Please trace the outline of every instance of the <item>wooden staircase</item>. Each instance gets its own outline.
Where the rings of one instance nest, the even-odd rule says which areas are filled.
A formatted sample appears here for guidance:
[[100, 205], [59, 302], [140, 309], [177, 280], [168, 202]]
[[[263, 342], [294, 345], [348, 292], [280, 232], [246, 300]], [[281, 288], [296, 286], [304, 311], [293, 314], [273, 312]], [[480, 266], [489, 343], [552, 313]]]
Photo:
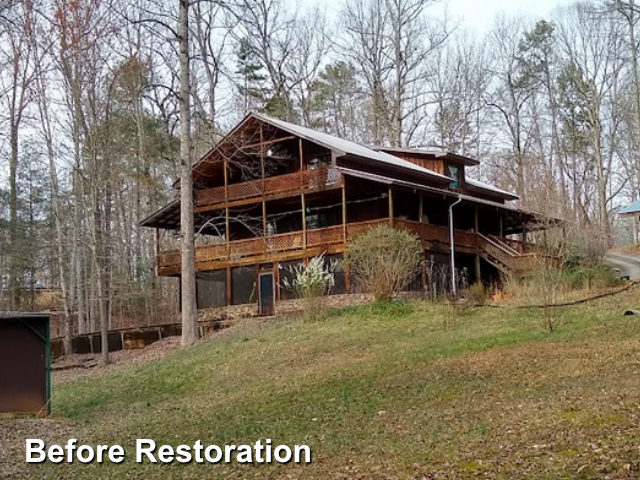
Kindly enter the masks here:
[[480, 251], [480, 256], [504, 274], [513, 277], [522, 277], [535, 270], [551, 265], [558, 266], [560, 261], [558, 257], [546, 254], [536, 253], [521, 253], [497, 237], [493, 236], [486, 236], [478, 233], [478, 247]]
[[505, 275], [514, 275], [517, 258], [521, 256], [519, 252], [500, 240], [493, 237], [488, 237], [478, 233], [478, 245], [480, 252], [480, 256], [487, 262], [492, 265]]

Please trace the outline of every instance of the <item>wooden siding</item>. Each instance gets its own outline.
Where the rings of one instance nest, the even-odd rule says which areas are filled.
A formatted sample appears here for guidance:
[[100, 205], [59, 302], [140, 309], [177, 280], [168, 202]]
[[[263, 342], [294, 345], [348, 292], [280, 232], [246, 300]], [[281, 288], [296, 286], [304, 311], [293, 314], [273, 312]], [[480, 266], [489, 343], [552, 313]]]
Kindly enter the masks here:
[[[445, 168], [445, 162], [441, 159], [430, 159], [424, 158], [424, 155], [419, 153], [414, 154], [407, 152], [389, 152], [389, 153], [402, 159], [412, 163], [423, 167], [442, 175], [446, 175]], [[461, 165], [461, 169], [463, 168]]]

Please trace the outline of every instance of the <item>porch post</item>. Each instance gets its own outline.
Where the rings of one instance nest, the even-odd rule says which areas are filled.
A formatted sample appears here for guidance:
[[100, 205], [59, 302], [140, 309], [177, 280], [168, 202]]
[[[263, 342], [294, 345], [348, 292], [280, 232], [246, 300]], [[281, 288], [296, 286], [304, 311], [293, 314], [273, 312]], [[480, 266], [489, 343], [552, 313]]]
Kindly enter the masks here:
[[393, 227], [393, 217], [394, 213], [393, 204], [393, 193], [392, 188], [390, 185], [388, 191], [389, 209], [388, 207], [389, 213], [389, 225], [392, 229]]
[[230, 258], [230, 248], [229, 241], [230, 243], [229, 220], [228, 195], [228, 161], [225, 155], [223, 166], [224, 178], [224, 186], [225, 208], [225, 227], [226, 249], [226, 253], [227, 259]]
[[226, 302], [227, 306], [228, 306], [232, 305], [232, 283], [231, 268], [229, 265], [226, 269]]
[[478, 208], [479, 207], [475, 206], [474, 211], [474, 228], [476, 233], [480, 233], [479, 230], [479, 221]]
[[266, 212], [265, 189], [265, 155], [264, 138], [263, 127], [261, 123], [259, 132], [260, 134], [260, 156], [261, 168], [262, 190], [262, 215], [263, 237], [267, 237], [267, 219]]
[[346, 191], [344, 183], [343, 182], [342, 189], [342, 213], [343, 235], [343, 242], [346, 243], [347, 241], [347, 231], [346, 227], [347, 219]]
[[267, 218], [266, 207], [266, 203], [263, 195], [262, 206], [262, 218], [263, 232], [263, 236], [266, 237], [267, 235]]
[[300, 170], [301, 172], [304, 168], [303, 153], [303, 147], [302, 138], [299, 138], [299, 147], [300, 165]]
[[500, 209], [499, 214], [499, 237], [502, 239], [500, 240], [504, 240], [504, 236], [503, 217], [503, 213]]
[[229, 230], [230, 226], [229, 211], [228, 205], [226, 208], [225, 206], [225, 227], [226, 247], [226, 251], [227, 259], [231, 258], [230, 257], [230, 234]]
[[449, 225], [450, 247], [450, 265], [451, 271], [452, 293], [454, 297], [457, 296], [457, 282], [455, 258], [455, 251], [454, 228], [454, 223], [453, 208], [458, 204], [462, 202], [462, 198], [458, 197], [456, 201], [449, 206]]
[[301, 195], [302, 214], [303, 240], [303, 247], [305, 250], [307, 245], [306, 222], [306, 202], [305, 195], [303, 192]]

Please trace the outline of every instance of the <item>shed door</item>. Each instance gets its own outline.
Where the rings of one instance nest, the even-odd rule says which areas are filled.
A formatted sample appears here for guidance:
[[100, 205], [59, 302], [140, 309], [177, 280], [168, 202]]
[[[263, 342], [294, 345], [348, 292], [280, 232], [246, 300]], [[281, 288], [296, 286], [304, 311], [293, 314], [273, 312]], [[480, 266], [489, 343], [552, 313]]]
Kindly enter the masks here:
[[30, 321], [25, 319], [25, 323], [15, 320], [0, 321], [0, 413], [46, 413], [47, 393], [47, 372], [46, 343], [26, 323]]
[[273, 272], [259, 273], [259, 314], [265, 316], [270, 316], [275, 314], [275, 299], [274, 276]]

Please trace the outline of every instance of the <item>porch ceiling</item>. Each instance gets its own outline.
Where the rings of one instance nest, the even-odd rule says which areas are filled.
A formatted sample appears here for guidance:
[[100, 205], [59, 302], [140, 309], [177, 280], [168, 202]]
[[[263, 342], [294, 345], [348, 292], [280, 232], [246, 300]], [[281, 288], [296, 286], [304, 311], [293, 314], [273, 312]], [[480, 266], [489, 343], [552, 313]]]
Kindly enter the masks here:
[[343, 175], [351, 176], [389, 185], [393, 185], [401, 188], [407, 190], [445, 197], [453, 199], [461, 198], [465, 204], [476, 205], [488, 210], [502, 211], [504, 214], [504, 224], [505, 234], [512, 234], [519, 233], [526, 229], [527, 231], [540, 230], [553, 226], [561, 226], [564, 222], [560, 219], [546, 217], [538, 213], [524, 210], [511, 206], [500, 203], [474, 197], [447, 190], [427, 186], [415, 183], [346, 168], [338, 167], [338, 169]]

